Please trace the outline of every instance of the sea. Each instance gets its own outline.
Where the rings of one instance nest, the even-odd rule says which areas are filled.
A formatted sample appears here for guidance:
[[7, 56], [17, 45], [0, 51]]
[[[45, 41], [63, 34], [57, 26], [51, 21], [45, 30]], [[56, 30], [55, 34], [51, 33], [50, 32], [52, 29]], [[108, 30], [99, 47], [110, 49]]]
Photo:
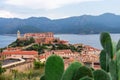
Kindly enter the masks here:
[[[102, 49], [100, 42], [100, 34], [93, 34], [87, 35], [73, 34], [55, 34], [55, 37], [57, 37], [63, 40], [69, 41], [69, 43], [74, 44], [82, 44], [89, 45], [96, 48], [101, 49]], [[6, 47], [11, 43], [16, 40], [17, 37], [14, 35], [0, 35], [0, 48]], [[111, 34], [112, 40], [117, 43], [120, 38], [120, 34]]]

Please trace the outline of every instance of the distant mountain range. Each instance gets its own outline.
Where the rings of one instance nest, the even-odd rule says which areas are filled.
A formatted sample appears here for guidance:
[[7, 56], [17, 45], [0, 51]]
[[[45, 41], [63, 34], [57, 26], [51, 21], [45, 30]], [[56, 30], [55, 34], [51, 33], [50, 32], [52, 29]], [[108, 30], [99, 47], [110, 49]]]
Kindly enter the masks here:
[[116, 15], [111, 13], [106, 13], [98, 16], [86, 15], [84, 15], [75, 17], [71, 17], [62, 19], [58, 19], [52, 20], [45, 17], [31, 17], [26, 19], [12, 18], [0, 18], [0, 34], [16, 34], [17, 30], [20, 30], [21, 33], [34, 32], [51, 32], [58, 33], [77, 34], [90, 34], [99, 33], [105, 31], [107, 31], [113, 33], [120, 33], [120, 15]]

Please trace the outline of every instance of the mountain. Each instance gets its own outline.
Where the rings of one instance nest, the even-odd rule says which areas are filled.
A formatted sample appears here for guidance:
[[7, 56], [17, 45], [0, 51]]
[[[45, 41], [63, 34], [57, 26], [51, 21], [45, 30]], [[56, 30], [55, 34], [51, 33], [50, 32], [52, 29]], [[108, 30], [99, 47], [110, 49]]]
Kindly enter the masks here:
[[20, 30], [21, 33], [34, 32], [50, 32], [59, 33], [76, 34], [88, 34], [99, 33], [105, 31], [107, 31], [113, 33], [120, 33], [120, 15], [116, 15], [111, 13], [106, 13], [98, 16], [86, 15], [79, 16], [73, 17], [72, 17], [61, 19], [56, 19], [52, 20], [45, 17], [31, 17], [26, 19], [12, 18], [0, 18], [0, 34], [16, 34], [17, 30]]

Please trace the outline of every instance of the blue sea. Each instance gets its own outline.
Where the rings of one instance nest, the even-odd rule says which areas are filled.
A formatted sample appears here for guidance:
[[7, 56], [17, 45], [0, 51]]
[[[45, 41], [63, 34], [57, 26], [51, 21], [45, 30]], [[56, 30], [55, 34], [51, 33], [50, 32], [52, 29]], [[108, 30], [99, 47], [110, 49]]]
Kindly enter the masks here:
[[17, 39], [16, 38], [15, 36], [12, 36], [0, 35], [0, 48], [7, 47], [7, 45], [8, 45]]
[[[100, 35], [98, 34], [83, 35], [75, 34], [56, 34], [55, 37], [59, 37], [61, 39], [69, 41], [71, 44], [75, 44], [80, 43], [87, 45], [89, 45], [96, 48], [101, 49], [102, 49], [101, 45], [100, 44], [100, 40], [99, 39]], [[0, 35], [0, 48], [3, 47], [5, 47], [12, 42], [16, 40], [16, 36], [10, 36]], [[111, 34], [111, 36], [113, 40], [113, 41], [117, 42], [120, 38], [120, 34]]]

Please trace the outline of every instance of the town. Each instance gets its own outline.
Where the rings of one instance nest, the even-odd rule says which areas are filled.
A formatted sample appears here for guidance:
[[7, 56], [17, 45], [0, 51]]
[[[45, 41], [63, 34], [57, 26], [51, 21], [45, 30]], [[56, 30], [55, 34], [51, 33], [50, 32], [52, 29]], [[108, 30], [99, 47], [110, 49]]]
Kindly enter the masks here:
[[89, 66], [95, 69], [99, 69], [100, 67], [99, 62], [99, 58], [100, 50], [92, 47], [88, 45], [80, 44], [70, 44], [68, 41], [62, 40], [59, 38], [54, 37], [54, 34], [52, 32], [38, 33], [26, 33], [23, 35], [20, 34], [20, 31], [17, 32], [17, 37], [16, 41], [12, 43], [2, 50], [1, 51], [0, 55], [0, 59], [2, 62], [2, 69], [3, 67], [6, 71], [5, 72], [6, 74], [10, 72], [12, 70], [16, 70], [20, 72], [23, 72], [28, 70], [36, 66], [32, 63], [35, 61], [39, 62], [43, 64], [45, 64], [46, 61], [49, 56], [53, 55], [57, 55], [63, 58], [65, 67], [65, 70], [70, 64], [71, 63], [75, 61], [78, 61], [87, 66]]

